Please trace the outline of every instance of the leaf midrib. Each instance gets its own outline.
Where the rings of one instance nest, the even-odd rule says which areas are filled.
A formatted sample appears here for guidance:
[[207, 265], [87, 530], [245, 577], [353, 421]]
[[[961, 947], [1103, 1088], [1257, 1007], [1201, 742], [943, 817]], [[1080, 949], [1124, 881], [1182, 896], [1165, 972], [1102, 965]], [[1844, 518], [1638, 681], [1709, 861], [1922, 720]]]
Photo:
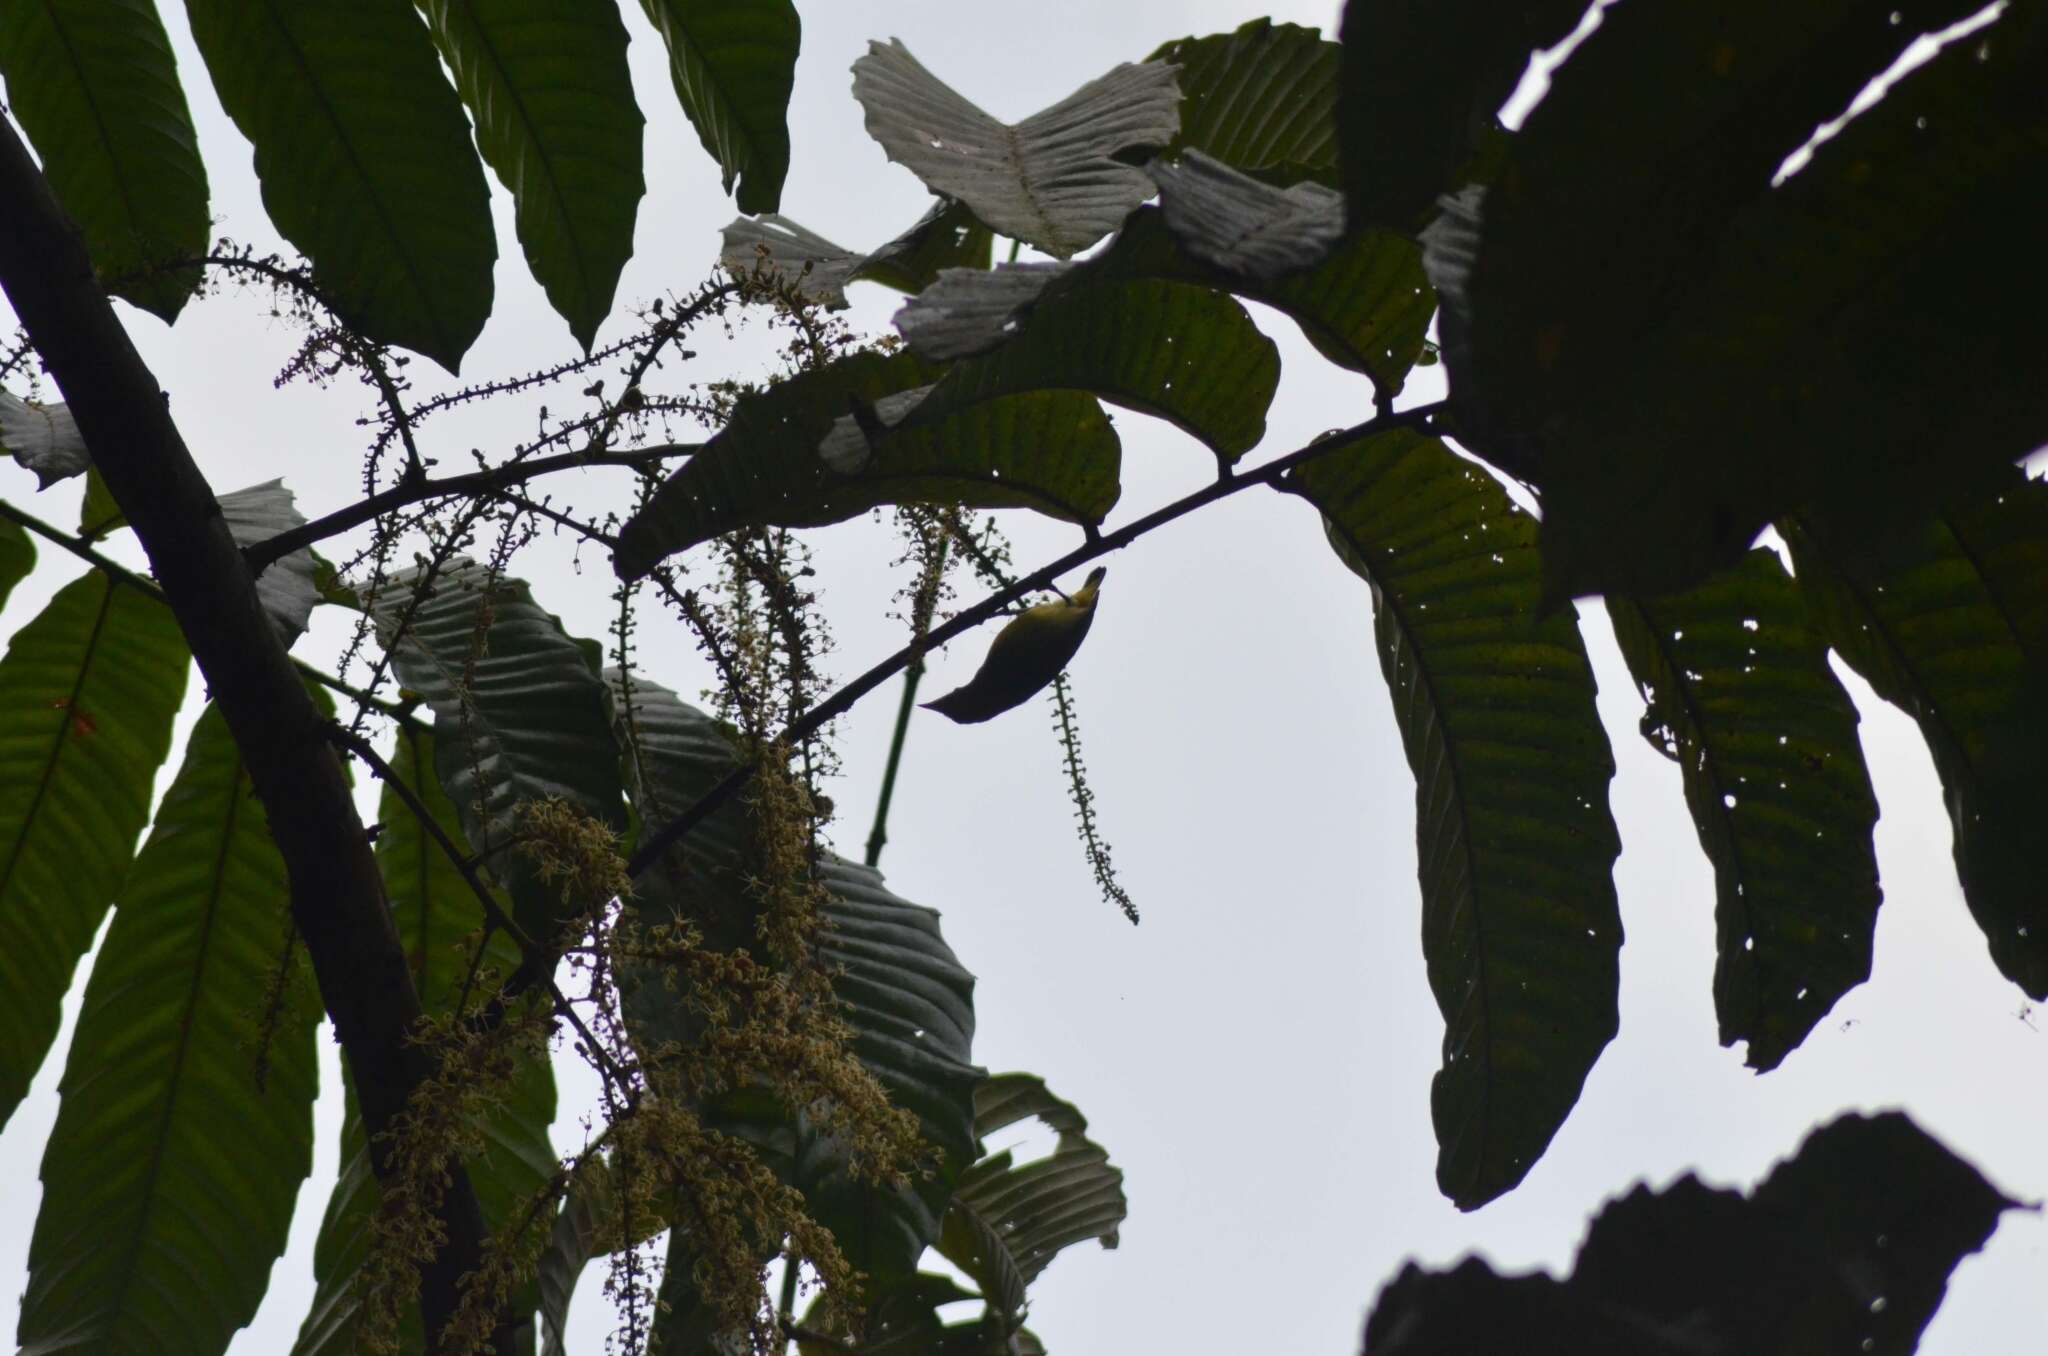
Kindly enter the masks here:
[[30, 803], [0, 871], [0, 899], [4, 899], [11, 888], [13, 876], [24, 852], [26, 842], [55, 774], [57, 764], [69, 742], [77, 716], [77, 703], [98, 654], [100, 640], [110, 613], [115, 585], [102, 576], [103, 591], [98, 612], [88, 635], [85, 651], [65, 704], [64, 713], [44, 763], [43, 773], [37, 781]]

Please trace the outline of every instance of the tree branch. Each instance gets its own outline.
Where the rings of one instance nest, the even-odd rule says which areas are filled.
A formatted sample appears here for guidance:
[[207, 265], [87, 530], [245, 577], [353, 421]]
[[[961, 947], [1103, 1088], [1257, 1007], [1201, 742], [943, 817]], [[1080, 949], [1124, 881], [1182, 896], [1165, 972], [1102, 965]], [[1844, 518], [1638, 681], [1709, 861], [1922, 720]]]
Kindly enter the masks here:
[[[1253, 485], [1275, 485], [1285, 472], [1399, 427], [1429, 426], [1448, 404], [1437, 402], [1383, 415], [1324, 437], [1259, 467], [1211, 483], [1109, 533], [1102, 534], [985, 598], [850, 681], [784, 729], [777, 741], [792, 746], [850, 709], [858, 700], [935, 647], [1005, 612], [1014, 602], [1035, 591], [1049, 588], [1057, 577], [1110, 552], [1120, 550], [1154, 530]], [[639, 846], [628, 863], [628, 872], [636, 877], [652, 866], [672, 846], [737, 793], [753, 775], [753, 763], [743, 762]]]
[[[339, 760], [323, 739], [321, 719], [258, 599], [252, 575], [211, 491], [170, 416], [164, 393], [112, 310], [81, 239], [11, 124], [0, 118], [0, 201], [7, 204], [8, 222], [0, 234], [0, 285], [66, 400], [97, 468], [134, 530], [239, 748], [288, 872], [293, 912], [350, 1066], [378, 1176], [390, 1176], [395, 1132], [412, 1096], [435, 1072], [430, 1052], [410, 1041], [422, 1014], [405, 953], [386, 906], [378, 871]], [[459, 1308], [462, 1278], [479, 1267], [487, 1230], [468, 1174], [456, 1163], [438, 1213], [446, 1242], [421, 1272], [421, 1307], [426, 1330], [435, 1341]], [[514, 1347], [510, 1322], [500, 1314], [489, 1347], [508, 1356]]]
[[640, 468], [698, 450], [698, 444], [667, 444], [628, 452], [587, 449], [450, 476], [405, 481], [320, 518], [253, 544], [244, 551], [251, 571], [258, 574], [284, 556], [396, 510], [433, 499], [489, 493], [554, 472], [592, 466], [624, 466]]

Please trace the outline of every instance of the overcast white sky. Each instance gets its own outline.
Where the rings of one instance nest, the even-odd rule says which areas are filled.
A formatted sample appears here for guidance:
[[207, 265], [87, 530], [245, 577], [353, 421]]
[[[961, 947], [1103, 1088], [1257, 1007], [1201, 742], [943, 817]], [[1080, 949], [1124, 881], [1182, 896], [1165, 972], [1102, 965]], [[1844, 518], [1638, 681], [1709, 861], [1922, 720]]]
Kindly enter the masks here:
[[[947, 938], [979, 979], [977, 1060], [993, 1070], [1034, 1070], [1080, 1107], [1127, 1176], [1131, 1213], [1120, 1250], [1073, 1249], [1035, 1287], [1032, 1326], [1060, 1356], [1142, 1350], [1353, 1352], [1368, 1303], [1406, 1257], [1444, 1264], [1473, 1249], [1505, 1267], [1565, 1266], [1589, 1216], [1609, 1195], [1695, 1169], [1714, 1184], [1749, 1186], [1812, 1127], [1846, 1108], [1903, 1107], [2018, 1198], [2048, 1197], [2039, 1128], [2048, 1121], [2048, 1046], [2021, 994], [1995, 973], [1955, 885], [1938, 785], [1916, 730], [1850, 677], [1883, 816], [1876, 832], [1885, 887], [1874, 972], [1776, 1073], [1757, 1078], [1714, 1042], [1712, 880], [1684, 811], [1677, 770], [1636, 735], [1640, 707], [1597, 606], [1585, 620], [1620, 769], [1611, 797], [1626, 848], [1617, 868], [1625, 925], [1621, 1033], [1593, 1071], [1578, 1109], [1519, 1191], [1467, 1216], [1436, 1195], [1427, 1095], [1442, 1032], [1420, 960], [1412, 786], [1372, 644], [1369, 599], [1298, 500], [1245, 493], [1112, 559], [1097, 626], [1074, 668], [1090, 768], [1117, 861], [1146, 918], [1135, 931], [1095, 894], [1073, 833], [1047, 712], [1034, 706], [984, 727], [916, 722], [882, 865], [900, 894], [944, 910]], [[796, 91], [786, 213], [849, 247], [879, 244], [924, 211], [926, 191], [865, 136], [847, 69], [869, 38], [901, 37], [932, 70], [1000, 117], [1018, 119], [1168, 38], [1230, 29], [1257, 12], [1240, 3], [1038, 0], [1028, 5], [811, 0]], [[123, 311], [218, 491], [283, 474], [311, 513], [356, 496], [360, 390], [271, 389], [296, 340], [255, 295], [194, 305], [175, 328]], [[659, 41], [629, 5], [652, 184], [619, 298], [633, 303], [702, 279], [733, 210], [671, 97]], [[1964, 1263], [1922, 1350], [1979, 1356], [2035, 1350], [2048, 1321], [2042, 1219], [2010, 1214], [1983, 1256]], [[846, 674], [895, 648], [889, 533], [865, 521], [817, 533], [820, 571]], [[233, 1349], [246, 1356], [287, 1350], [309, 1301], [311, 1245], [335, 1168], [338, 1086], [329, 1045], [317, 1162], [265, 1308]], [[1287, 366], [1260, 460], [1370, 412], [1367, 384], [1321, 363], [1287, 321], [1261, 312]], [[497, 313], [464, 368], [472, 377], [533, 367], [574, 347], [524, 271], [501, 191]], [[166, 9], [200, 128], [221, 233], [270, 243], [242, 139], [217, 108], [174, 5]], [[0, 1274], [24, 1276], [41, 1148], [55, 1114], [61, 1047], [0, 1139]], [[1208, 452], [1164, 425], [1119, 412], [1126, 448], [1122, 517], [1143, 512], [1213, 475]], [[892, 687], [841, 725], [840, 847], [859, 853], [895, 706]], [[521, 563], [544, 601], [584, 634], [604, 635], [609, 564], [546, 542]], [[687, 639], [649, 609], [640, 656], [655, 679], [689, 694], [711, 681]], [[532, 427], [532, 407], [509, 404], [437, 431], [443, 456], [507, 446]], [[766, 371], [763, 343], [704, 332], [690, 379]], [[74, 572], [49, 550], [0, 620], [11, 631]], [[1072, 530], [1020, 517], [1010, 525], [1024, 563], [1071, 546]], [[575, 1316], [575, 1351], [596, 1353], [609, 1326], [592, 1272]], [[985, 639], [973, 638], [937, 660], [934, 693], [971, 673]], [[855, 288], [856, 321], [879, 330], [899, 299], [867, 283]], [[344, 618], [322, 615], [300, 652], [325, 659], [345, 632]], [[1335, 5], [1285, 3], [1276, 17], [1335, 29]], [[30, 507], [69, 522], [77, 491], [60, 489]], [[0, 495], [29, 504], [32, 478], [6, 465]], [[577, 1117], [565, 1111], [557, 1138], [577, 1142]]]

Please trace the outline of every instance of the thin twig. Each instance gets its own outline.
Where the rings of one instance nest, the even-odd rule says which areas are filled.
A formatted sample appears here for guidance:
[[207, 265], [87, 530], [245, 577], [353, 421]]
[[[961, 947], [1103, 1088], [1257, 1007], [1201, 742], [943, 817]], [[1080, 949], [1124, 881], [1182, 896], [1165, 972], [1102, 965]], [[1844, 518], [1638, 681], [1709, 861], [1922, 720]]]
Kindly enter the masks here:
[[[1427, 426], [1446, 407], [1443, 401], [1372, 419], [1325, 437], [1254, 469], [1207, 485], [1109, 533], [1099, 535], [962, 612], [934, 630], [923, 643], [913, 642], [852, 680], [787, 727], [778, 740], [789, 746], [812, 735], [927, 651], [1003, 613], [1012, 603], [1082, 565], [1126, 546], [1154, 530], [1253, 485], [1273, 485], [1290, 470], [1398, 427]], [[645, 840], [628, 863], [628, 872], [636, 878], [659, 860], [668, 849], [736, 794], [754, 773], [753, 763], [740, 763], [694, 803]]]

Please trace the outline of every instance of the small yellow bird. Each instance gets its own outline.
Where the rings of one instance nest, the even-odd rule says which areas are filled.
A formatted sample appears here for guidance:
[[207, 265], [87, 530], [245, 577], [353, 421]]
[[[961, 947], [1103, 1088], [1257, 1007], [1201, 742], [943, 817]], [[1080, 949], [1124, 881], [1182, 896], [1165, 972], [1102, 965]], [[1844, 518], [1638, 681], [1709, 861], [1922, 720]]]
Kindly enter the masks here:
[[1035, 605], [1014, 618], [995, 637], [979, 670], [965, 686], [923, 705], [959, 723], [981, 723], [1020, 705], [1052, 683], [1078, 651], [1093, 622], [1098, 589], [1107, 571], [1098, 566], [1071, 596]]

